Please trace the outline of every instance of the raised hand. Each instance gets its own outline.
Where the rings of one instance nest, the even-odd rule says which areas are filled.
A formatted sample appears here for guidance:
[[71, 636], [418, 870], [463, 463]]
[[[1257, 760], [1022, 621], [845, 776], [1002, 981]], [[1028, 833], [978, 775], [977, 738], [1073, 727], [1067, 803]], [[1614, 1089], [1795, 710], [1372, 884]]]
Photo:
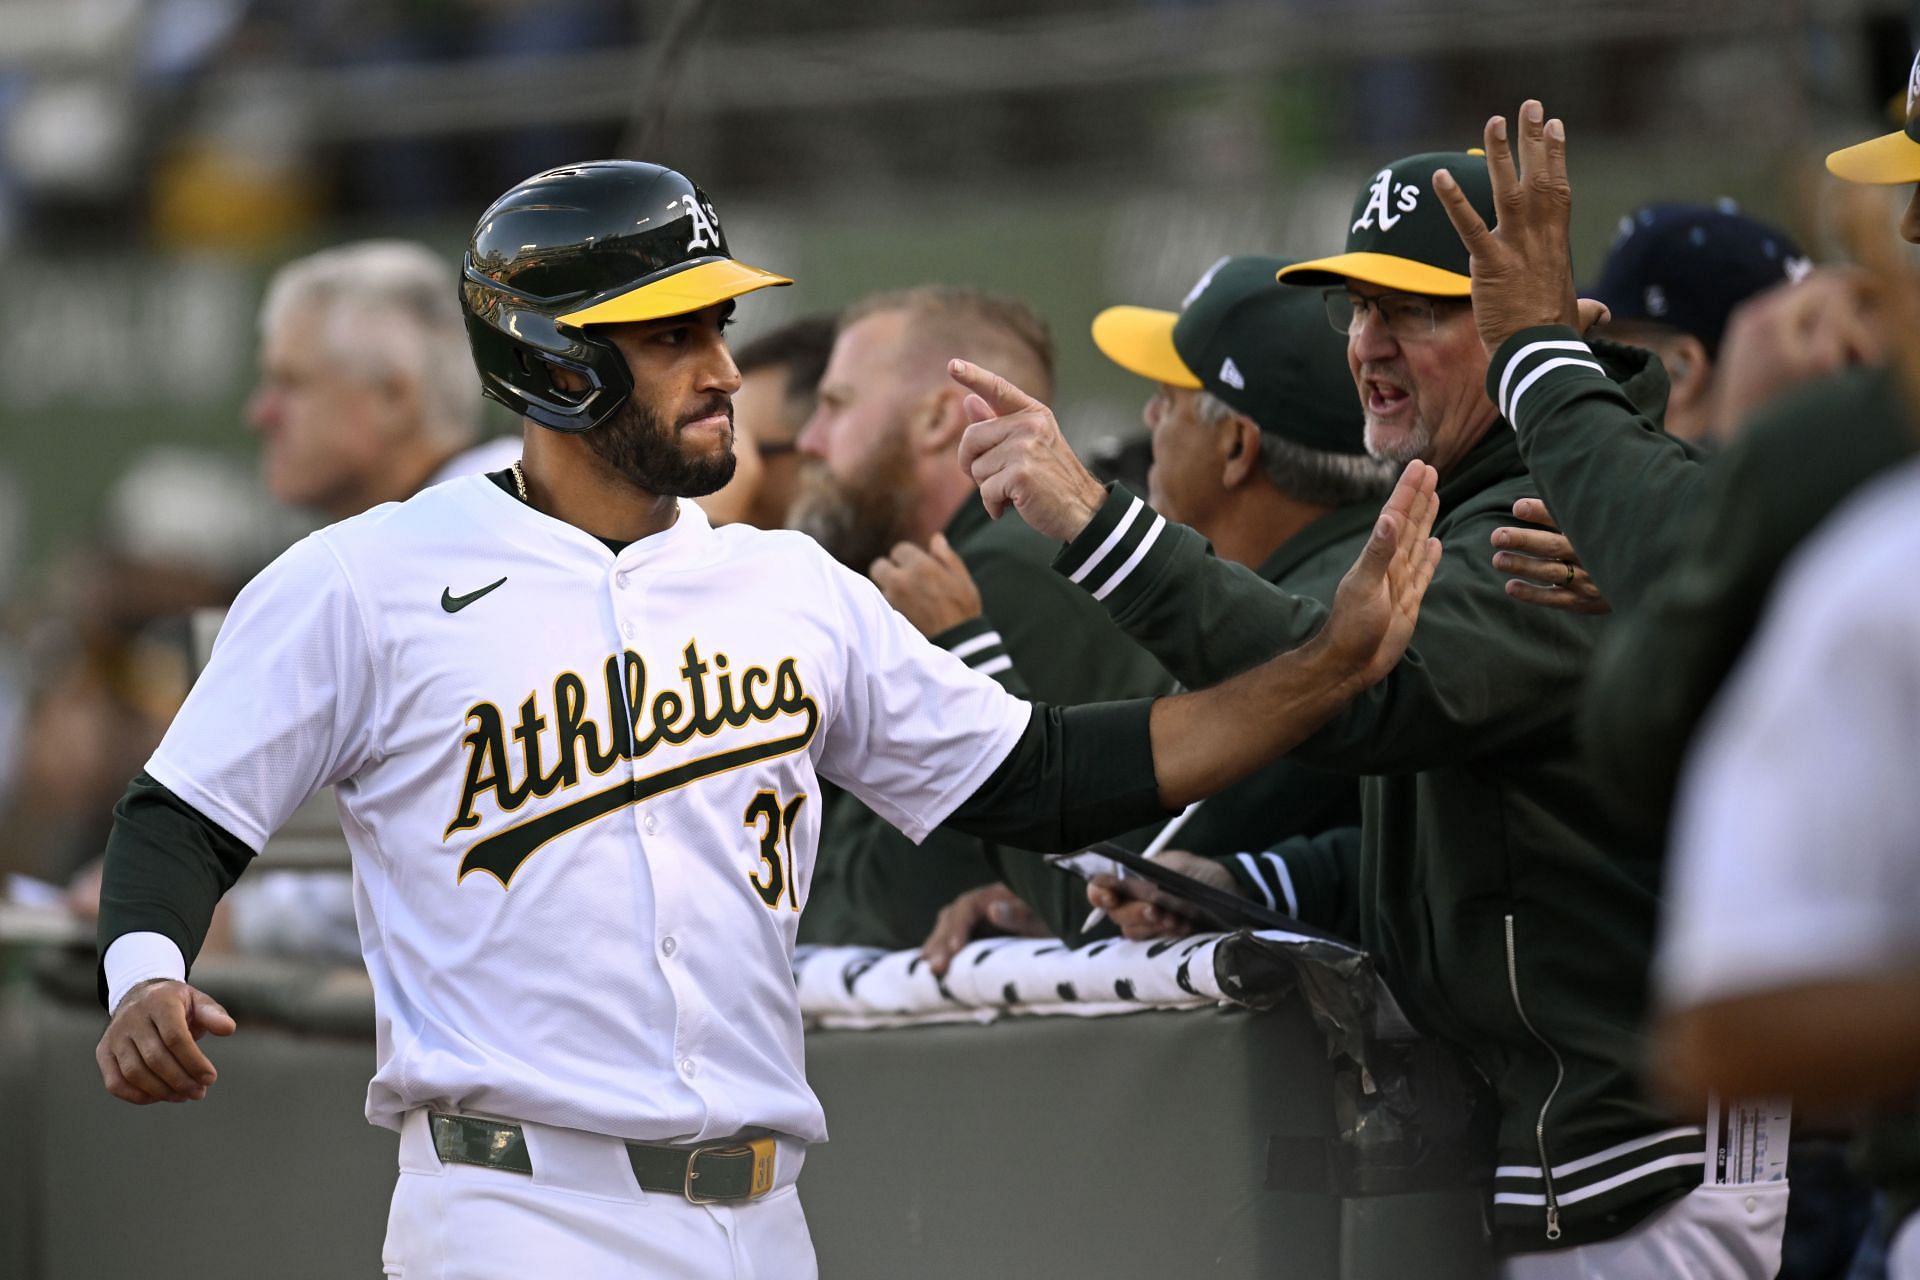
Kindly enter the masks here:
[[1412, 461], [1403, 472], [1359, 558], [1341, 582], [1327, 620], [1312, 639], [1216, 686], [1154, 700], [1150, 721], [1159, 800], [1170, 811], [1213, 794], [1298, 745], [1367, 688], [1384, 678], [1401, 658], [1411, 638], [1425, 592], [1441, 554], [1440, 541], [1429, 536], [1437, 511], [1437, 472], [1427, 463]]
[[1394, 488], [1364, 549], [1339, 585], [1329, 617], [1313, 644], [1326, 647], [1340, 669], [1351, 672], [1357, 689], [1377, 683], [1396, 665], [1411, 639], [1424, 595], [1441, 555], [1441, 543], [1429, 535], [1438, 510], [1436, 470], [1426, 463], [1410, 462]]
[[1491, 353], [1515, 332], [1535, 326], [1563, 324], [1583, 330], [1607, 316], [1600, 304], [1576, 300], [1569, 244], [1571, 189], [1567, 178], [1564, 123], [1545, 119], [1542, 103], [1530, 99], [1519, 109], [1519, 163], [1509, 142], [1508, 120], [1498, 115], [1489, 119], [1482, 134], [1497, 221], [1490, 230], [1449, 171], [1439, 169], [1434, 176], [1434, 189], [1469, 254], [1474, 313], [1484, 344]]
[[1106, 499], [1106, 490], [1073, 453], [1049, 408], [997, 374], [957, 358], [949, 363], [949, 375], [970, 392], [963, 404], [969, 423], [960, 441], [960, 461], [978, 488], [989, 514], [997, 519], [1010, 505], [1038, 532], [1068, 542], [1083, 530]]
[[136, 1105], [200, 1100], [217, 1078], [217, 1070], [195, 1042], [204, 1034], [228, 1036], [237, 1028], [233, 1018], [214, 999], [183, 982], [157, 978], [137, 985], [123, 997], [96, 1049], [96, 1061], [109, 1094]]

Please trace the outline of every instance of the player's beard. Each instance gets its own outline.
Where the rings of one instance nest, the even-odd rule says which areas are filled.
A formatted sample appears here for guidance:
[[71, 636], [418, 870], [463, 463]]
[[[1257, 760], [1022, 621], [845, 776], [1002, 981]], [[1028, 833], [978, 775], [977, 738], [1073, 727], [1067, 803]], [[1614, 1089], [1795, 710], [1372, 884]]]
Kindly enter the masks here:
[[657, 414], [632, 396], [610, 420], [582, 436], [589, 447], [615, 475], [648, 494], [676, 497], [701, 497], [715, 492], [731, 481], [737, 465], [730, 438], [726, 450], [716, 455], [694, 455], [682, 446], [681, 431], [688, 423], [723, 412], [731, 426], [733, 413], [730, 397], [715, 396], [681, 415], [669, 428]]
[[810, 462], [801, 472], [798, 491], [788, 519], [789, 527], [809, 534], [841, 563], [864, 575], [871, 564], [913, 533], [912, 518], [920, 502], [914, 461], [905, 431], [891, 433], [856, 475], [844, 480], [834, 475], [824, 462]]

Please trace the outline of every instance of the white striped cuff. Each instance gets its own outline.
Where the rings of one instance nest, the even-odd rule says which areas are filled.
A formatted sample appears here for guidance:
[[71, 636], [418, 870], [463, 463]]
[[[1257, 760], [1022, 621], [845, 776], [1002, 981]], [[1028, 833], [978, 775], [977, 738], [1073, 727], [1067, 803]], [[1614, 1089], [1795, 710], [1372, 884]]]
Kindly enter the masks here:
[[[1606, 376], [1605, 370], [1594, 357], [1591, 349], [1583, 340], [1541, 340], [1521, 346], [1507, 362], [1501, 373], [1495, 401], [1503, 417], [1517, 428], [1519, 406], [1524, 396], [1543, 375], [1556, 368], [1579, 367]], [[1571, 352], [1577, 354], [1553, 355], [1557, 352]], [[1524, 365], [1526, 372], [1515, 381]]]

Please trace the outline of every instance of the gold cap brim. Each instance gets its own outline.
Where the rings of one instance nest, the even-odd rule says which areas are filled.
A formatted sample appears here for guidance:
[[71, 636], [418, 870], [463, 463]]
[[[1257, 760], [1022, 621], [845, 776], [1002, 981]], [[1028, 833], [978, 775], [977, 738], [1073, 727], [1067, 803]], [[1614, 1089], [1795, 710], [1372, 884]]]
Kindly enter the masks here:
[[730, 259], [716, 259], [650, 282], [585, 309], [557, 317], [557, 322], [576, 327], [599, 324], [614, 324], [653, 320], [694, 312], [762, 288], [792, 284], [791, 279]]
[[1920, 145], [1902, 131], [1897, 131], [1830, 153], [1826, 159], [1826, 166], [1831, 173], [1846, 181], [1863, 184], [1888, 185], [1920, 182]]
[[1471, 277], [1398, 256], [1369, 252], [1354, 252], [1299, 263], [1278, 271], [1276, 279], [1291, 285], [1335, 284], [1350, 280], [1422, 295], [1444, 297], [1467, 297], [1471, 291]]
[[1174, 345], [1172, 335], [1179, 313], [1132, 306], [1115, 306], [1102, 311], [1094, 318], [1091, 328], [1093, 340], [1102, 353], [1126, 370], [1147, 379], [1181, 388], [1198, 389], [1203, 385], [1181, 359]]

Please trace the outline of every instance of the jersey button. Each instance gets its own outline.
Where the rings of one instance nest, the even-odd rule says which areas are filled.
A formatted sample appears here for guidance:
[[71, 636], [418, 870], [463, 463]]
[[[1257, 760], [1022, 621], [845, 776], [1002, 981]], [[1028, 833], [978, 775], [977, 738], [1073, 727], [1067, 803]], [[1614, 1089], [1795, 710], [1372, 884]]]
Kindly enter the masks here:
[[615, 576], [615, 581], [617, 586], [624, 588], [629, 585], [631, 578], [630, 572], [625, 570], [618, 572]]
[[684, 1075], [692, 1077], [698, 1074], [698, 1065], [690, 1058], [681, 1059], [680, 1068]]
[[658, 826], [657, 820], [653, 815], [648, 813], [643, 820], [643, 824], [644, 830], [649, 834], [656, 833]]
[[673, 937], [669, 936], [664, 938], [661, 944], [661, 949], [664, 955], [670, 957], [674, 955], [677, 949], [677, 942]]
[[637, 629], [633, 623], [629, 621], [622, 625], [622, 633], [625, 638], [631, 640], [635, 638], [637, 633]]

